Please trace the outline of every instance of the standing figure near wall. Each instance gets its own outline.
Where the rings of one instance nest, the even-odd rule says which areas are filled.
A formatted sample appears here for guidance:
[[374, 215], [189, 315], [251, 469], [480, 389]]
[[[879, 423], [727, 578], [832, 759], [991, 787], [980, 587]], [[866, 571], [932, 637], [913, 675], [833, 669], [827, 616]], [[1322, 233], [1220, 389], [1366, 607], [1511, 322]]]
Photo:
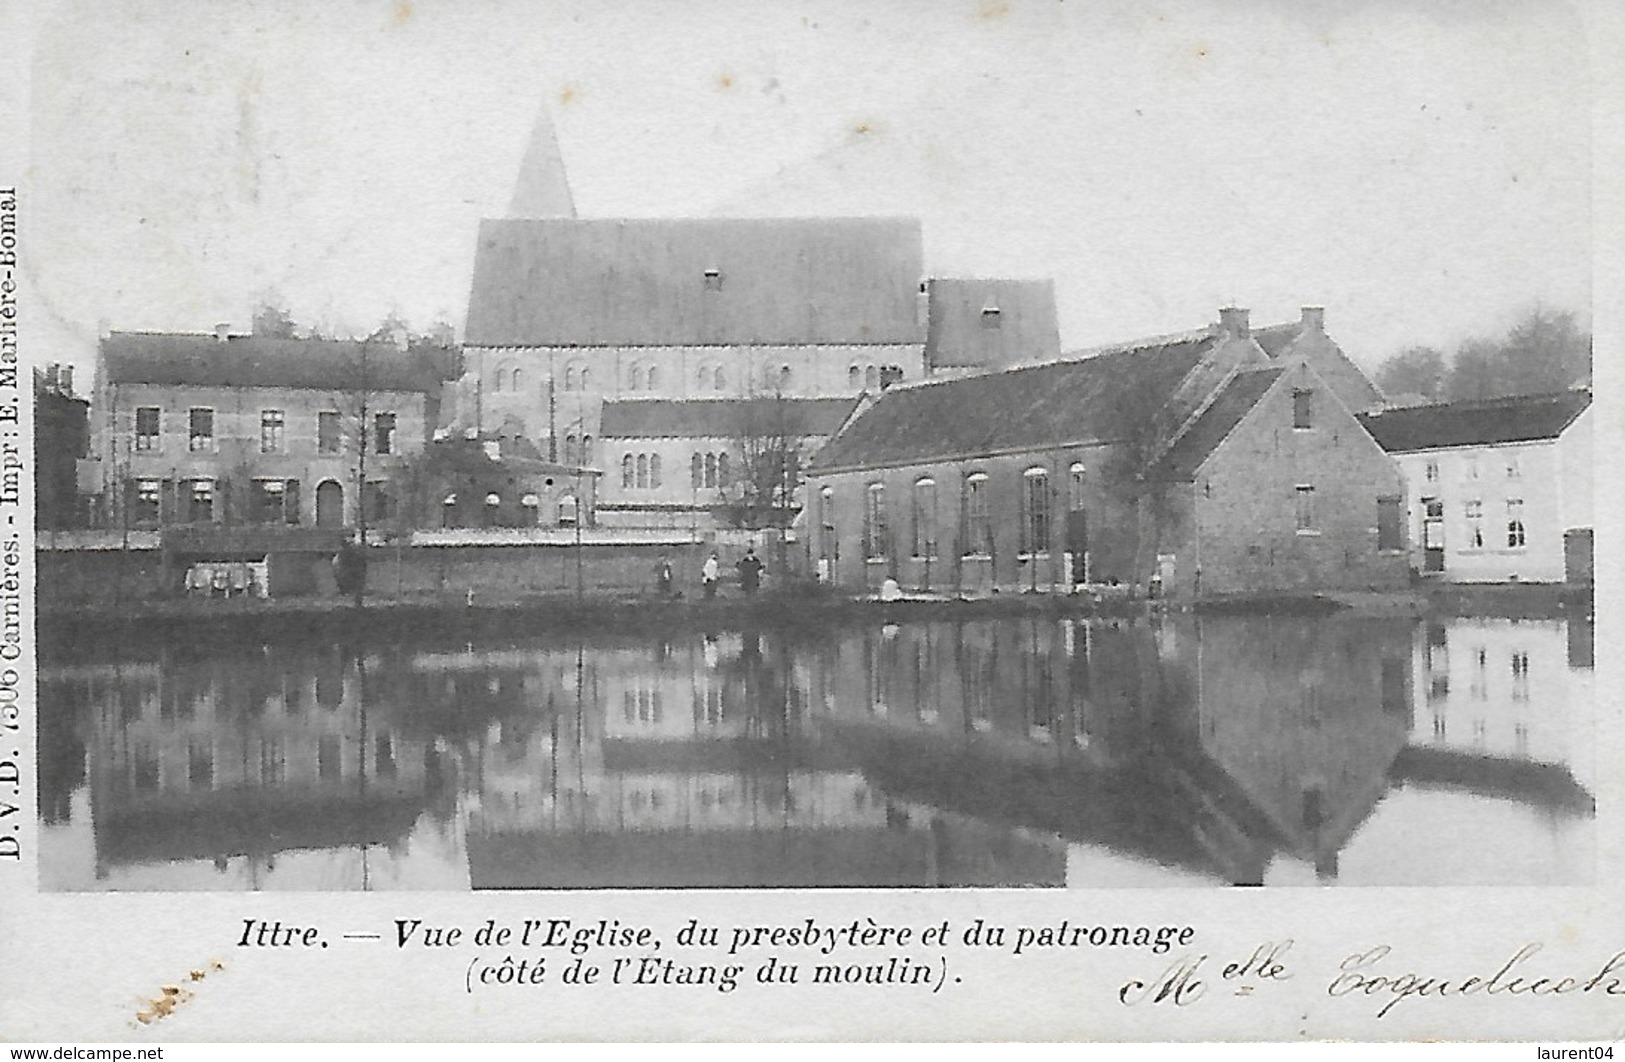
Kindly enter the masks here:
[[720, 570], [719, 560], [716, 552], [712, 552], [705, 562], [702, 571], [702, 584], [704, 596], [707, 600], [713, 599], [715, 596]]

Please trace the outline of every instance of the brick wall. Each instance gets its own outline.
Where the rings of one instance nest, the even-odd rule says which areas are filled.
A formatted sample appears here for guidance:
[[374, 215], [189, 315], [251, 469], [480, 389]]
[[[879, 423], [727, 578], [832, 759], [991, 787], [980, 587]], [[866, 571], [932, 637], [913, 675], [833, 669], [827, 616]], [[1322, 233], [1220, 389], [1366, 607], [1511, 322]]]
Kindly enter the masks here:
[[[1111, 481], [1108, 447], [1090, 446], [971, 460], [934, 462], [900, 468], [818, 475], [808, 482], [803, 550], [814, 572], [823, 560], [833, 582], [849, 588], [877, 587], [889, 576], [910, 590], [983, 592], [996, 586], [1002, 589], [1046, 589], [1070, 583], [1072, 574], [1066, 567], [1068, 513], [1076, 508], [1087, 514], [1090, 579], [1131, 581], [1134, 558], [1133, 525], [1124, 499]], [[1047, 472], [1051, 547], [1031, 554], [1022, 545], [1026, 472], [1037, 467]], [[968, 476], [984, 475], [991, 549], [976, 548], [963, 510]], [[869, 489], [882, 484], [890, 539], [885, 558], [866, 557], [865, 518]], [[922, 479], [935, 482], [934, 533], [936, 556], [930, 559], [916, 549], [916, 486]], [[1074, 485], [1073, 466], [1082, 466], [1081, 477]], [[833, 514], [833, 537], [823, 530]]]
[[[1176, 554], [1174, 589], [1186, 593], [1200, 594], [1402, 587], [1409, 580], [1406, 551], [1377, 551], [1378, 498], [1404, 496], [1403, 482], [1397, 464], [1382, 451], [1317, 375], [1300, 364], [1284, 374], [1199, 470], [1195, 482], [1169, 491], [1175, 515], [1158, 545], [1159, 552]], [[1293, 428], [1293, 393], [1299, 389], [1312, 390], [1312, 428]], [[1313, 487], [1309, 528], [1298, 528], [1299, 487]]]

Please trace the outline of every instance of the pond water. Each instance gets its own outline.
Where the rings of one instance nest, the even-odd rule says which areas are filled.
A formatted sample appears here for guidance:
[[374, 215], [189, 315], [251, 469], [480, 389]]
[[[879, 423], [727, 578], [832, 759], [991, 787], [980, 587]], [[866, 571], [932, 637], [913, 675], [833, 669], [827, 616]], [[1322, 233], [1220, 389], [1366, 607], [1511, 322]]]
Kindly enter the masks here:
[[40, 670], [41, 885], [52, 890], [282, 890], [713, 887], [1092, 887], [1338, 884], [1589, 884], [1594, 846], [1590, 631], [1555, 620], [1172, 616], [1137, 622], [1033, 617], [845, 626], [814, 632], [766, 627], [642, 635], [338, 645], [296, 640], [262, 646], [48, 652]]

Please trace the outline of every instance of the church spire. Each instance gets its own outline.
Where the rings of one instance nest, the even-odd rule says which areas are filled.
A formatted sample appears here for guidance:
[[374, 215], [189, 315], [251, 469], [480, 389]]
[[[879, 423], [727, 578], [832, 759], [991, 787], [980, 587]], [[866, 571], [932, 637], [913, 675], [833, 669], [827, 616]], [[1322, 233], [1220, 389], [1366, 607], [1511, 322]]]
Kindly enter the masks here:
[[508, 214], [509, 218], [575, 218], [575, 209], [549, 108], [543, 103], [523, 158]]

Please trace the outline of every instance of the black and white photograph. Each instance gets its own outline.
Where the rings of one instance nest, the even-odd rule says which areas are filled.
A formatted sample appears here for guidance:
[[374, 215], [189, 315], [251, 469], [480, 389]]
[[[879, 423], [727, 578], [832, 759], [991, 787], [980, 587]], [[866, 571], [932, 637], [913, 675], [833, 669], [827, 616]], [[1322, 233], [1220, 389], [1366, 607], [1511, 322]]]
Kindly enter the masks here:
[[[686, 4], [244, 0], [209, 5], [63, 0], [0, 12], [15, 33], [0, 176], [0, 393], [0, 474], [6, 626], [1, 714], [0, 782], [16, 781], [3, 929], [17, 941], [94, 940], [95, 966], [22, 989], [13, 1039], [402, 1039], [1594, 1039], [1620, 1027], [1625, 919], [1609, 888], [1618, 860], [1618, 702], [1608, 678], [1609, 480], [1619, 432], [1609, 401], [1619, 320], [1617, 86], [1602, 57], [1620, 29], [1599, 3], [983, 0]], [[337, 998], [297, 1030], [280, 1027], [260, 993], [297, 969], [289, 1000]], [[1507, 1004], [1460, 987], [1469, 974], [1518, 997], [1517, 977], [1573, 980], [1565, 997]], [[805, 929], [835, 954], [769, 950]]]

